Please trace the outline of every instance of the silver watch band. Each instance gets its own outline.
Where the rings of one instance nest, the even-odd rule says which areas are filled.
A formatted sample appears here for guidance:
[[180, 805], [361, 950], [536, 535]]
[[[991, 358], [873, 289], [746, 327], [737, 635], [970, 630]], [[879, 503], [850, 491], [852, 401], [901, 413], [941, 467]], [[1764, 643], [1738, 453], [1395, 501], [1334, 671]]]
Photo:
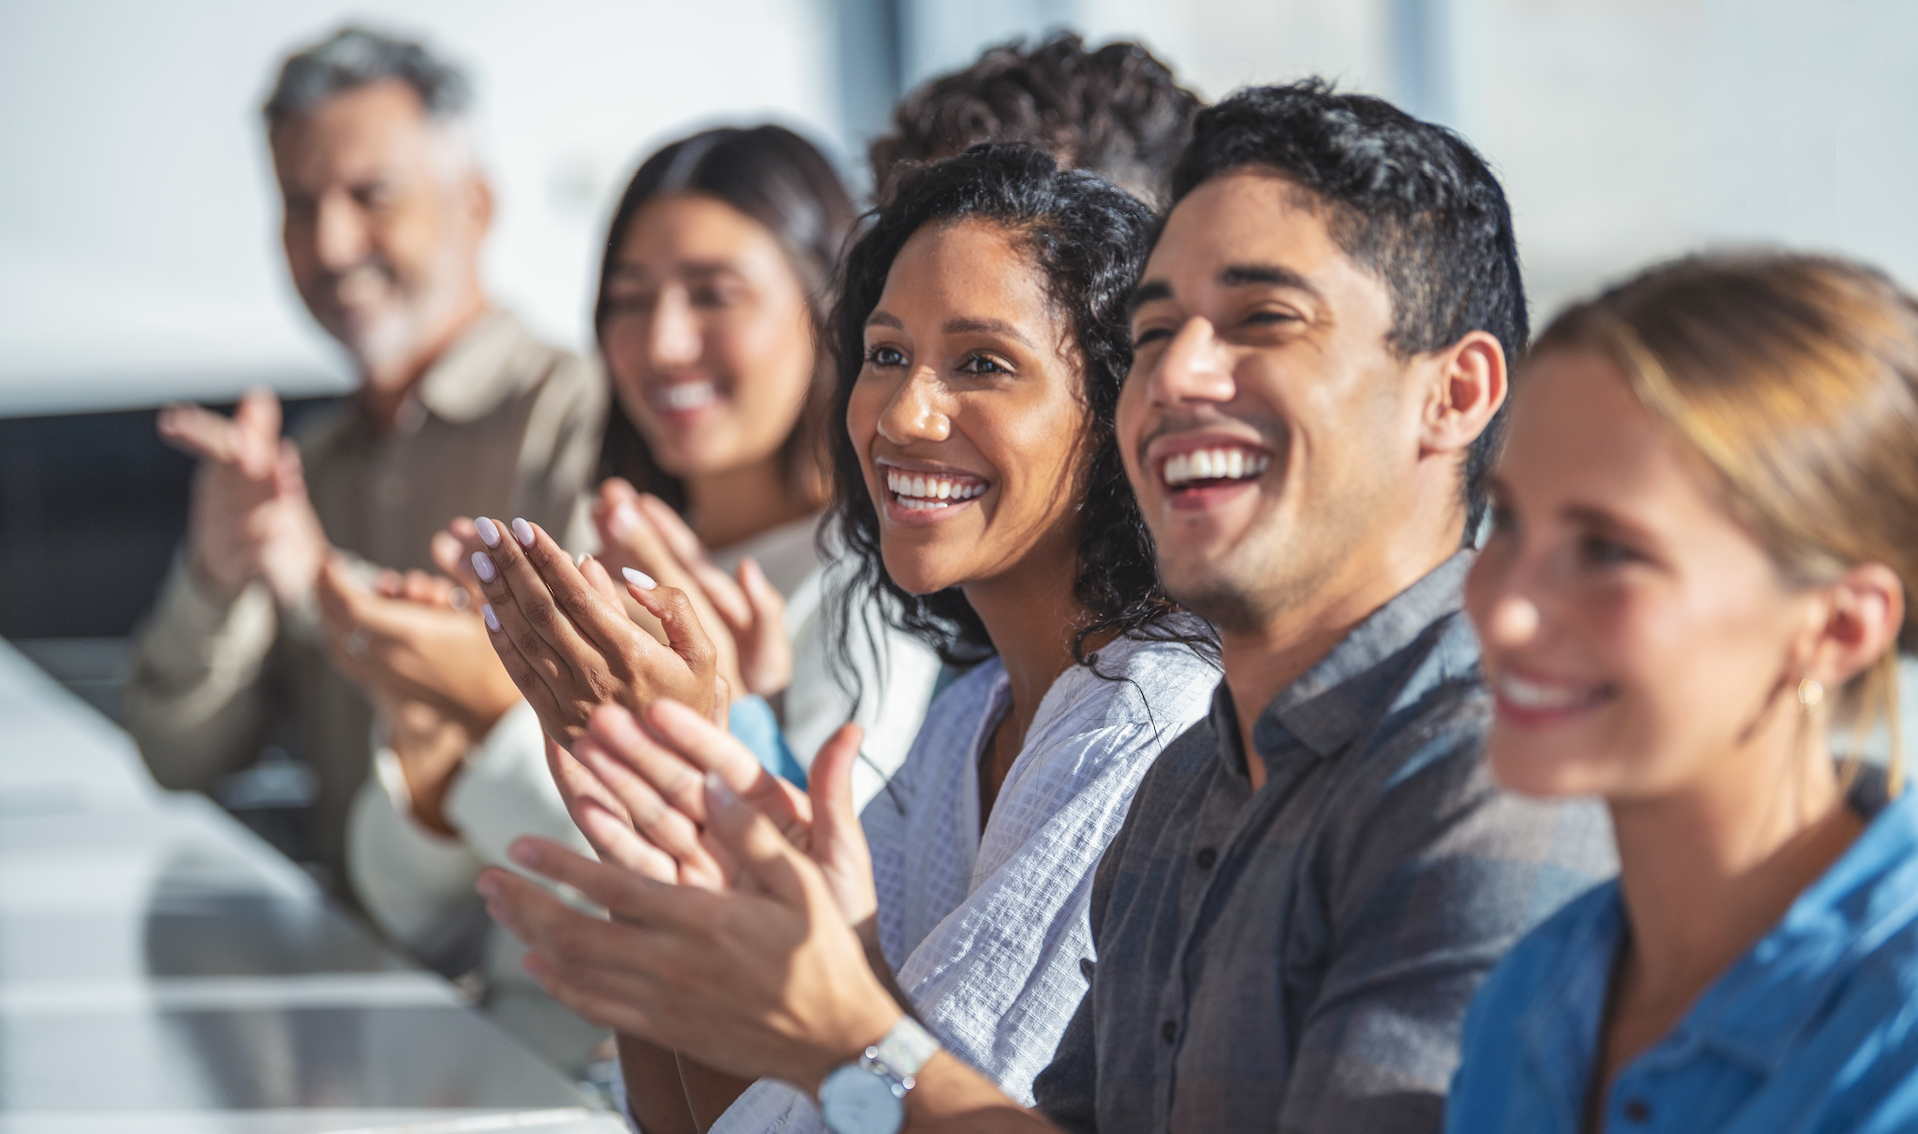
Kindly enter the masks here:
[[902, 1016], [886, 1035], [863, 1053], [861, 1063], [894, 1079], [904, 1088], [910, 1089], [917, 1074], [942, 1045], [911, 1016]]

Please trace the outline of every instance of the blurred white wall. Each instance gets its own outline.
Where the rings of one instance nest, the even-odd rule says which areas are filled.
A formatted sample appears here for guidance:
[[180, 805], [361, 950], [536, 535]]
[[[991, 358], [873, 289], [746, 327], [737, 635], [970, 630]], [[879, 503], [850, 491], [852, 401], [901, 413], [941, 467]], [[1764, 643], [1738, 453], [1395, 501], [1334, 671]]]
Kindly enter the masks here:
[[556, 341], [585, 345], [595, 253], [611, 203], [644, 152], [690, 127], [714, 121], [776, 120], [800, 129], [843, 157], [827, 23], [814, 0], [761, 0], [507, 3], [500, 0], [385, 0], [377, 6], [259, 0], [64, 0], [56, 4], [0, 2], [0, 354], [0, 415], [144, 405], [175, 397], [223, 398], [262, 378], [293, 394], [345, 389], [350, 375], [331, 343], [312, 326], [285, 276], [277, 238], [278, 205], [258, 110], [284, 52], [329, 32], [348, 17], [424, 38], [467, 68], [475, 82], [480, 135], [500, 202], [486, 270], [495, 295]]
[[[1918, 285], [1918, 136], [1918, 4], [1908, 0], [1022, 0], [551, 0], [389, 0], [371, 6], [378, 24], [420, 33], [471, 69], [502, 207], [487, 266], [494, 291], [556, 340], [583, 345], [595, 245], [612, 198], [645, 150], [697, 123], [770, 119], [796, 126], [826, 144], [858, 183], [865, 136], [883, 121], [886, 91], [968, 62], [984, 44], [1070, 25], [1095, 42], [1128, 35], [1150, 44], [1204, 96], [1318, 72], [1457, 127], [1489, 156], [1508, 182], [1538, 321], [1569, 297], [1649, 261], [1713, 243], [1768, 241], [1849, 252]], [[275, 199], [256, 110], [281, 53], [368, 9], [281, 0], [69, 0], [60, 4], [0, 3], [0, 414], [150, 404], [174, 396], [220, 397], [261, 376], [292, 392], [343, 387], [348, 378], [293, 296], [278, 259]]]

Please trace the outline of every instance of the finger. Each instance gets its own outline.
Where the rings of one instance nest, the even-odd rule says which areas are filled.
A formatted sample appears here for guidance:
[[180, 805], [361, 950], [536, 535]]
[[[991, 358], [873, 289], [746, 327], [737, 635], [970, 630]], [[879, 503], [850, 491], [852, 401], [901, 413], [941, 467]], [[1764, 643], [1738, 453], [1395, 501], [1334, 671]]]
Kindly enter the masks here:
[[291, 498], [305, 498], [307, 494], [303, 470], [303, 462], [298, 446], [290, 439], [280, 439], [276, 449], [274, 467], [274, 482], [276, 495]]
[[685, 571], [698, 581], [706, 597], [727, 627], [735, 634], [743, 633], [750, 625], [752, 609], [744, 594], [732, 578], [714, 564], [704, 545], [679, 514], [662, 500], [651, 494], [639, 494], [636, 505], [648, 525]]
[[494, 919], [569, 979], [582, 979], [596, 969], [629, 972], [639, 979], [627, 987], [644, 996], [644, 960], [657, 953], [655, 942], [643, 927], [609, 921], [574, 908], [537, 883], [496, 867], [483, 871], [475, 884]]
[[[803, 830], [812, 821], [810, 803], [795, 791], [786, 791], [784, 782], [766, 770], [743, 744], [689, 708], [669, 699], [661, 699], [646, 709], [646, 723], [667, 749], [681, 756], [703, 774], [716, 774], [729, 789], [768, 816], [788, 838], [803, 844], [809, 840]], [[697, 811], [682, 807], [702, 822], [711, 823], [702, 805]]]
[[714, 895], [699, 889], [662, 884], [611, 865], [595, 862], [550, 841], [530, 836], [517, 839], [508, 847], [509, 858], [521, 868], [572, 888], [610, 912], [639, 925], [696, 926], [709, 914]]
[[556, 730], [565, 732], [565, 739], [569, 741], [577, 730], [569, 725], [573, 718], [570, 701], [564, 699], [560, 691], [564, 687], [542, 667], [529, 661], [490, 603], [482, 603], [480, 612], [488, 632], [488, 640], [511, 681], [533, 709], [543, 728], [552, 736]]
[[837, 730], [819, 750], [808, 772], [808, 796], [812, 805], [814, 846], [832, 846], [839, 839], [856, 832], [864, 839], [852, 795], [852, 768], [858, 760], [864, 732], [858, 724], [849, 722]]
[[724, 677], [715, 675], [715, 692], [713, 710], [713, 724], [722, 731], [728, 731], [730, 726], [730, 685]]
[[666, 1044], [666, 1033], [652, 1015], [640, 1006], [643, 1001], [612, 996], [588, 989], [561, 976], [536, 953], [529, 952], [522, 960], [522, 968], [548, 996], [588, 1023], [603, 1030], [636, 1037], [655, 1043]]
[[574, 817], [576, 825], [603, 862], [619, 866], [640, 876], [664, 883], [680, 882], [680, 866], [675, 858], [651, 844], [630, 825], [593, 800], [582, 803]]
[[732, 854], [740, 869], [734, 884], [764, 894], [788, 908], [802, 908], [812, 900], [822, 900], [825, 907], [837, 910], [816, 866], [802, 856], [768, 818], [739, 798], [717, 774], [709, 774], [706, 782], [709, 837]]
[[506, 660], [500, 639], [517, 651], [525, 665], [540, 675], [562, 702], [574, 700], [569, 694], [588, 695], [591, 675], [604, 669], [604, 659], [596, 645], [586, 640], [554, 602], [540, 575], [525, 561], [522, 544], [499, 524], [483, 516], [474, 521], [485, 549], [474, 553], [472, 561], [479, 585], [488, 603], [483, 613], [497, 652]]
[[602, 706], [594, 711], [588, 722], [588, 735], [608, 754], [642, 778], [670, 806], [685, 814], [696, 824], [705, 821], [703, 781], [706, 769], [694, 764], [645, 733], [631, 713], [619, 706]]
[[756, 560], [746, 556], [740, 562], [737, 569], [739, 586], [752, 609], [753, 621], [757, 627], [777, 627], [783, 629], [786, 606], [785, 596], [773, 586]]
[[[538, 587], [563, 617], [578, 638], [606, 659], [617, 659], [640, 638], [624, 611], [595, 592], [566, 553], [539, 526], [517, 518], [510, 525], [512, 552], [503, 568], [518, 595], [522, 581], [528, 589]], [[565, 638], [565, 627], [556, 627]]]
[[580, 762], [611, 790], [631, 819], [631, 830], [650, 846], [671, 857], [676, 872], [665, 880], [723, 889], [729, 876], [728, 864], [721, 863], [701, 841], [699, 827], [682, 812], [672, 807], [651, 785], [587, 736], [575, 741], [574, 752]]
[[232, 421], [197, 406], [182, 403], [168, 406], [159, 413], [156, 424], [161, 438], [170, 445], [197, 458], [224, 464], [237, 464], [239, 460], [238, 443]]
[[620, 588], [613, 580], [603, 564], [596, 558], [588, 554], [583, 556], [578, 564], [581, 575], [595, 592], [608, 601], [617, 605], [620, 601]]
[[548, 736], [543, 738], [549, 770], [565, 804], [571, 814], [577, 804], [593, 803], [612, 814], [630, 829], [631, 822], [612, 794], [563, 747]]
[[653, 579], [631, 568], [624, 568], [627, 592], [639, 606], [659, 621], [667, 639], [666, 646], [674, 654], [680, 657], [695, 674], [716, 671], [718, 654], [716, 645], [699, 618], [687, 593], [679, 588], [659, 586]]
[[233, 422], [238, 459], [243, 471], [250, 477], [263, 478], [275, 472], [279, 456], [282, 419], [280, 402], [271, 390], [263, 387], [254, 387], [244, 395], [236, 407]]

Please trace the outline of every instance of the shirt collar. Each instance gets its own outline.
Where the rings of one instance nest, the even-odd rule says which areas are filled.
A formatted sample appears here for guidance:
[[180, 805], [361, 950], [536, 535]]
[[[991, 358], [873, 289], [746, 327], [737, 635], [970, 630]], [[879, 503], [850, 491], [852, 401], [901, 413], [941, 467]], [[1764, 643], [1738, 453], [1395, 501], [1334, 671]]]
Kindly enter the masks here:
[[[1368, 616], [1329, 653], [1268, 703], [1253, 728], [1253, 745], [1262, 753], [1276, 751], [1291, 737], [1324, 759], [1342, 751], [1361, 731], [1403, 705], [1417, 700], [1438, 683], [1476, 675], [1480, 652], [1470, 627], [1452, 616], [1461, 609], [1463, 583], [1473, 558], [1473, 552], [1459, 551]], [[1412, 653], [1408, 648], [1435, 633], [1436, 655]], [[1407, 667], [1422, 657], [1437, 661], [1407, 682]]]
[[508, 358], [534, 340], [518, 318], [502, 309], [491, 309], [440, 354], [416, 385], [411, 398], [437, 417], [453, 423], [465, 424], [486, 415], [519, 390], [542, 377], [539, 368], [505, 365]]
[[[1708, 988], [1680, 1026], [1725, 1055], [1768, 1075], [1777, 1071], [1842, 982], [1854, 975], [1856, 963], [1892, 932], [1918, 918], [1918, 792], [1914, 791], [1883, 807], [1850, 849], [1794, 901], [1779, 924], [1743, 955], [1725, 975]], [[1877, 786], [1868, 776], [1852, 794], [1853, 807], [1870, 800]]]

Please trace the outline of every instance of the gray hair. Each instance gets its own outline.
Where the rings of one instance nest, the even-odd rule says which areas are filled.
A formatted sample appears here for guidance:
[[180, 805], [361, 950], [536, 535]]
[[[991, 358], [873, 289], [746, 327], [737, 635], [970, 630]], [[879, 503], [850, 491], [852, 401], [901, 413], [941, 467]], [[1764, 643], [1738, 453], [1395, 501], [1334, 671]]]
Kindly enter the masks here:
[[399, 81], [414, 89], [428, 117], [442, 121], [462, 118], [471, 104], [471, 87], [463, 71], [430, 53], [419, 43], [400, 39], [350, 24], [327, 38], [286, 58], [263, 112], [270, 128], [290, 118], [310, 113], [331, 97], [380, 81]]

